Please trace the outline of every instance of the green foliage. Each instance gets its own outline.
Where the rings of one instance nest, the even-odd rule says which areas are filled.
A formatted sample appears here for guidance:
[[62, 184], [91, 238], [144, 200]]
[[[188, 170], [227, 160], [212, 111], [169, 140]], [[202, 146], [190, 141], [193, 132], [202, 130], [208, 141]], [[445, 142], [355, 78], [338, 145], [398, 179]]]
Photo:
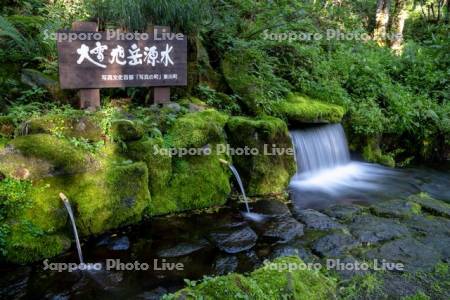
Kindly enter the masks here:
[[161, 25], [170, 26], [173, 31], [181, 31], [186, 33], [195, 32], [199, 30], [204, 19], [209, 18], [209, 1], [201, 0], [183, 0], [174, 2], [166, 0], [159, 0], [150, 2], [142, 0], [91, 0], [87, 2], [87, 6], [92, 15], [99, 18], [104, 22], [105, 26], [115, 25], [130, 30], [145, 30], [148, 25]]
[[368, 274], [355, 276], [347, 283], [339, 289], [339, 298], [351, 300], [371, 298], [377, 296], [384, 296], [383, 287], [383, 281], [377, 274], [369, 273]]
[[288, 82], [274, 75], [275, 63], [274, 59], [258, 48], [251, 45], [243, 44], [234, 48], [225, 54], [222, 63], [222, 70], [228, 84], [236, 95], [240, 96], [249, 114], [255, 114], [272, 113], [273, 102], [281, 101], [288, 92], [290, 86]]
[[[275, 260], [246, 276], [234, 274], [212, 278], [205, 278], [199, 283], [192, 283], [184, 289], [174, 294], [164, 296], [164, 300], [175, 299], [270, 299], [329, 299], [335, 297], [336, 289], [335, 282], [316, 271], [296, 269], [292, 271], [282, 270], [281, 268], [288, 266], [299, 266], [304, 263], [297, 257], [283, 257]], [[271, 265], [279, 266], [279, 270], [271, 267]]]
[[198, 96], [206, 102], [206, 104], [219, 110], [229, 114], [238, 114], [241, 110], [238, 104], [237, 96], [233, 95], [228, 95], [221, 92], [218, 92], [205, 84], [200, 84], [197, 89]]

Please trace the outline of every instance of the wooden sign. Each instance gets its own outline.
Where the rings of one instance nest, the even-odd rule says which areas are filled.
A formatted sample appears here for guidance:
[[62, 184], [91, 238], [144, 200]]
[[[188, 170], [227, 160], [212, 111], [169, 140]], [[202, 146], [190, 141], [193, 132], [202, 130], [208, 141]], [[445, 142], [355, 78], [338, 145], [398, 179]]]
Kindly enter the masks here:
[[87, 89], [120, 87], [171, 86], [187, 86], [187, 37], [181, 34], [156, 35], [152, 33], [137, 34], [133, 33], [116, 33], [115, 35], [110, 32], [59, 31], [57, 37], [57, 45], [59, 57], [59, 74], [61, 89]]

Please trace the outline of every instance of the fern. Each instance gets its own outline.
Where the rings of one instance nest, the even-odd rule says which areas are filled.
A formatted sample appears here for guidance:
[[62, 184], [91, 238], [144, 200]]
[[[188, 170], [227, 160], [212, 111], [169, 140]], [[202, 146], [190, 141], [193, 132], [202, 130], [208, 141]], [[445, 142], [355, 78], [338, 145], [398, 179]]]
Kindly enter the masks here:
[[16, 27], [4, 17], [0, 16], [0, 38], [5, 38], [10, 40], [14, 42], [23, 52], [27, 53], [31, 53], [33, 48], [34, 42], [28, 39], [18, 31]]

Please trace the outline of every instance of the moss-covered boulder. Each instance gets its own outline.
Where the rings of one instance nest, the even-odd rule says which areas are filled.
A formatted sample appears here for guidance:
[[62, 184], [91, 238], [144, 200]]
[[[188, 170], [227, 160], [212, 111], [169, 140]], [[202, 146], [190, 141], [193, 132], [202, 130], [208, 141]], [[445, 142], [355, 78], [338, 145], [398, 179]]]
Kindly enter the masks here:
[[[11, 141], [8, 147], [0, 153], [0, 170], [6, 174], [11, 174], [19, 168], [24, 168], [31, 172], [34, 170], [41, 172], [44, 176], [47, 172], [56, 175], [64, 175], [80, 173], [96, 168], [95, 161], [91, 154], [77, 148], [66, 140], [47, 134], [38, 134], [34, 135], [22, 136]], [[39, 174], [30, 174], [33, 179], [40, 177]]]
[[57, 201], [61, 192], [65, 194], [69, 199], [74, 207], [78, 228], [81, 235], [98, 234], [117, 227], [138, 222], [142, 219], [145, 210], [150, 204], [151, 200], [148, 188], [148, 175], [147, 166], [143, 162], [135, 163], [112, 165], [103, 170], [92, 173], [85, 173], [72, 176], [47, 178], [36, 183], [41, 192], [35, 194], [38, 199], [47, 199], [50, 201]]
[[274, 117], [262, 117], [257, 119], [245, 117], [233, 117], [228, 120], [226, 128], [230, 144], [233, 149], [258, 149], [253, 155], [238, 155], [237, 151], [233, 158], [233, 163], [240, 173], [249, 195], [262, 195], [282, 192], [287, 186], [291, 177], [296, 172], [296, 167], [293, 148], [286, 123], [282, 120]]
[[279, 116], [291, 123], [339, 123], [342, 119], [345, 113], [344, 108], [340, 106], [315, 100], [307, 96], [296, 94], [292, 94], [284, 101], [277, 102], [274, 107], [274, 111], [275, 115]]
[[17, 263], [24, 263], [33, 261], [47, 257], [52, 257], [62, 252], [70, 247], [70, 239], [65, 233], [63, 229], [67, 220], [67, 215], [62, 206], [60, 200], [55, 197], [39, 197], [38, 194], [45, 194], [41, 187], [33, 187], [29, 181], [21, 181], [10, 179], [6, 179], [0, 182], [0, 206], [2, 210], [0, 213], [0, 256], [5, 260]]
[[237, 274], [233, 274], [212, 278], [207, 278], [200, 283], [182, 290], [174, 294], [166, 295], [164, 299], [262, 299], [324, 299], [332, 299], [336, 297], [336, 285], [333, 280], [314, 270], [308, 270], [302, 260], [297, 257], [283, 257], [270, 262], [266, 262], [265, 266], [253, 272], [249, 276], [244, 276]]
[[116, 120], [112, 123], [112, 133], [115, 140], [125, 141], [135, 141], [140, 139], [144, 136], [144, 131], [143, 127], [139, 124], [130, 120], [124, 119]]
[[67, 138], [83, 139], [87, 141], [94, 142], [100, 141], [103, 137], [103, 132], [98, 119], [95, 115], [88, 115], [81, 113], [75, 113], [69, 116], [62, 114], [56, 114], [54, 113], [33, 118], [22, 124], [20, 133], [24, 135], [33, 134], [42, 134], [40, 133], [50, 134], [58, 136], [63, 136]]
[[381, 149], [377, 140], [378, 139], [370, 138], [368, 140], [367, 138], [367, 143], [363, 148], [362, 155], [365, 160], [369, 162], [382, 164], [383, 165], [390, 167], [395, 167], [396, 162], [395, 161], [393, 157], [387, 154], [384, 154]]
[[[191, 113], [177, 119], [163, 140], [151, 139], [144, 139], [127, 144], [126, 155], [132, 160], [145, 162], [149, 171], [149, 184], [152, 200], [149, 209], [150, 215], [158, 215], [172, 212], [204, 208], [224, 204], [230, 191], [229, 178], [229, 171], [219, 162], [220, 158], [227, 159], [226, 154], [216, 152], [217, 145], [224, 145], [225, 141], [224, 125], [228, 117], [214, 110], [206, 110], [201, 112]], [[181, 152], [193, 148], [197, 153], [192, 155]]]

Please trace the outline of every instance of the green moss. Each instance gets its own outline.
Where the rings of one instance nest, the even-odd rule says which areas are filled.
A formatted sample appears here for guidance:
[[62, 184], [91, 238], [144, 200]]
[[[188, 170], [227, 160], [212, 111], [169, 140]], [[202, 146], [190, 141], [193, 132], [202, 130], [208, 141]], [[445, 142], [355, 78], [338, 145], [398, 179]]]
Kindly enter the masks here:
[[68, 174], [72, 174], [86, 171], [90, 165], [91, 161], [89, 155], [85, 152], [77, 149], [67, 141], [48, 134], [37, 134], [35, 135], [31, 135], [19, 137], [11, 141], [11, 145], [18, 150], [26, 157], [35, 157], [46, 161], [52, 164], [56, 172]]
[[32, 134], [36, 134], [43, 133], [55, 135], [60, 137], [84, 139], [93, 142], [101, 141], [103, 133], [98, 121], [94, 115], [83, 115], [83, 113], [73, 112], [72, 114], [66, 113], [67, 114], [59, 113], [52, 113], [30, 119], [22, 126], [21, 133]]
[[122, 119], [121, 120], [117, 120], [112, 123], [112, 131], [113, 137], [115, 140], [124, 141], [134, 141], [138, 140], [142, 138], [144, 134], [144, 130], [142, 126], [139, 124], [130, 120]]
[[383, 298], [386, 296], [383, 291], [383, 281], [378, 274], [368, 273], [367, 274], [354, 276], [350, 281], [345, 283], [345, 285], [341, 286], [339, 290], [339, 298], [346, 299], [371, 299], [377, 296], [385, 296], [381, 298]]
[[78, 229], [82, 235], [97, 234], [104, 232], [110, 229], [140, 221], [142, 218], [144, 211], [150, 203], [150, 195], [148, 189], [148, 174], [146, 165], [143, 163], [134, 163], [123, 165], [111, 165], [104, 170], [93, 173], [86, 173], [74, 176], [48, 178], [37, 183], [41, 187], [43, 192], [37, 195], [41, 199], [51, 199], [51, 201], [58, 201], [60, 191], [64, 193], [75, 207]]
[[[286, 123], [280, 119], [272, 117], [264, 117], [256, 119], [245, 117], [232, 117], [228, 122], [226, 128], [230, 144], [233, 149], [249, 147], [251, 149], [258, 149], [258, 155], [237, 155], [233, 156], [233, 163], [240, 173], [249, 195], [262, 195], [282, 192], [288, 184], [291, 177], [295, 172], [296, 168], [293, 149]], [[273, 146], [286, 152], [273, 155], [265, 155], [273, 152], [272, 151]], [[268, 149], [265, 149], [265, 144]]]
[[202, 147], [208, 143], [217, 142], [224, 139], [224, 135], [223, 128], [228, 118], [228, 116], [215, 110], [210, 109], [201, 112], [191, 113], [185, 115], [178, 119], [169, 131], [167, 139], [169, 140], [170, 145], [176, 148]]
[[[149, 209], [149, 214], [158, 215], [187, 210], [197, 209], [224, 204], [230, 191], [229, 178], [229, 171], [219, 162], [219, 158], [228, 159], [227, 154], [220, 154], [215, 151], [218, 144], [224, 144], [225, 133], [224, 126], [228, 116], [213, 110], [206, 110], [201, 112], [191, 113], [177, 119], [164, 140], [152, 139], [144, 139], [126, 144], [128, 149], [123, 154], [135, 161], [144, 161], [149, 169], [149, 187], [152, 199]], [[200, 148], [211, 147], [211, 152], [207, 154], [171, 156], [171, 150], [191, 148]]]
[[386, 154], [383, 154], [377, 142], [373, 139], [369, 139], [368, 143], [367, 144], [363, 149], [363, 154], [362, 152], [363, 157], [366, 161], [374, 163], [378, 163], [389, 167], [395, 167], [395, 160], [390, 156]]
[[67, 219], [66, 215], [61, 206], [60, 200], [35, 197], [42, 192], [41, 188], [36, 187], [26, 184], [28, 181], [17, 181], [8, 179], [0, 183], [0, 206], [7, 212], [2, 211], [0, 218], [3, 221], [0, 230], [1, 250], [7, 261], [19, 263], [24, 263], [33, 261], [47, 257], [55, 256], [65, 250], [70, 246], [70, 241], [67, 237], [63, 235], [61, 229], [64, 225]]
[[311, 99], [307, 96], [296, 94], [292, 94], [284, 101], [278, 102], [274, 108], [274, 113], [282, 118], [287, 120], [291, 123], [339, 123], [342, 119], [345, 113], [344, 107]]
[[433, 198], [427, 194], [425, 193], [419, 193], [419, 194], [408, 197], [408, 199], [416, 203], [420, 206], [422, 210], [434, 215], [450, 218], [450, 204]]
[[[193, 284], [189, 287], [182, 290], [174, 294], [166, 295], [164, 299], [259, 299], [320, 299], [330, 299], [335, 297], [336, 289], [335, 282], [317, 271], [294, 269], [304, 263], [297, 257], [284, 257], [275, 260], [266, 266], [255, 271], [246, 277], [236, 274], [231, 274], [214, 278], [207, 278], [197, 285]], [[292, 266], [292, 270], [281, 269], [288, 266]], [[279, 270], [274, 268], [279, 266]]]
[[[169, 212], [198, 209], [221, 205], [225, 204], [227, 197], [230, 192], [229, 177], [228, 171], [219, 161], [220, 158], [227, 159], [226, 155], [218, 155], [213, 153], [210, 155], [206, 155], [185, 157], [181, 159], [177, 158], [173, 158], [173, 171], [171, 179], [166, 187], [152, 194], [153, 199], [151, 211], [152, 214], [161, 214]], [[175, 206], [176, 203], [176, 210], [172, 210]]]

